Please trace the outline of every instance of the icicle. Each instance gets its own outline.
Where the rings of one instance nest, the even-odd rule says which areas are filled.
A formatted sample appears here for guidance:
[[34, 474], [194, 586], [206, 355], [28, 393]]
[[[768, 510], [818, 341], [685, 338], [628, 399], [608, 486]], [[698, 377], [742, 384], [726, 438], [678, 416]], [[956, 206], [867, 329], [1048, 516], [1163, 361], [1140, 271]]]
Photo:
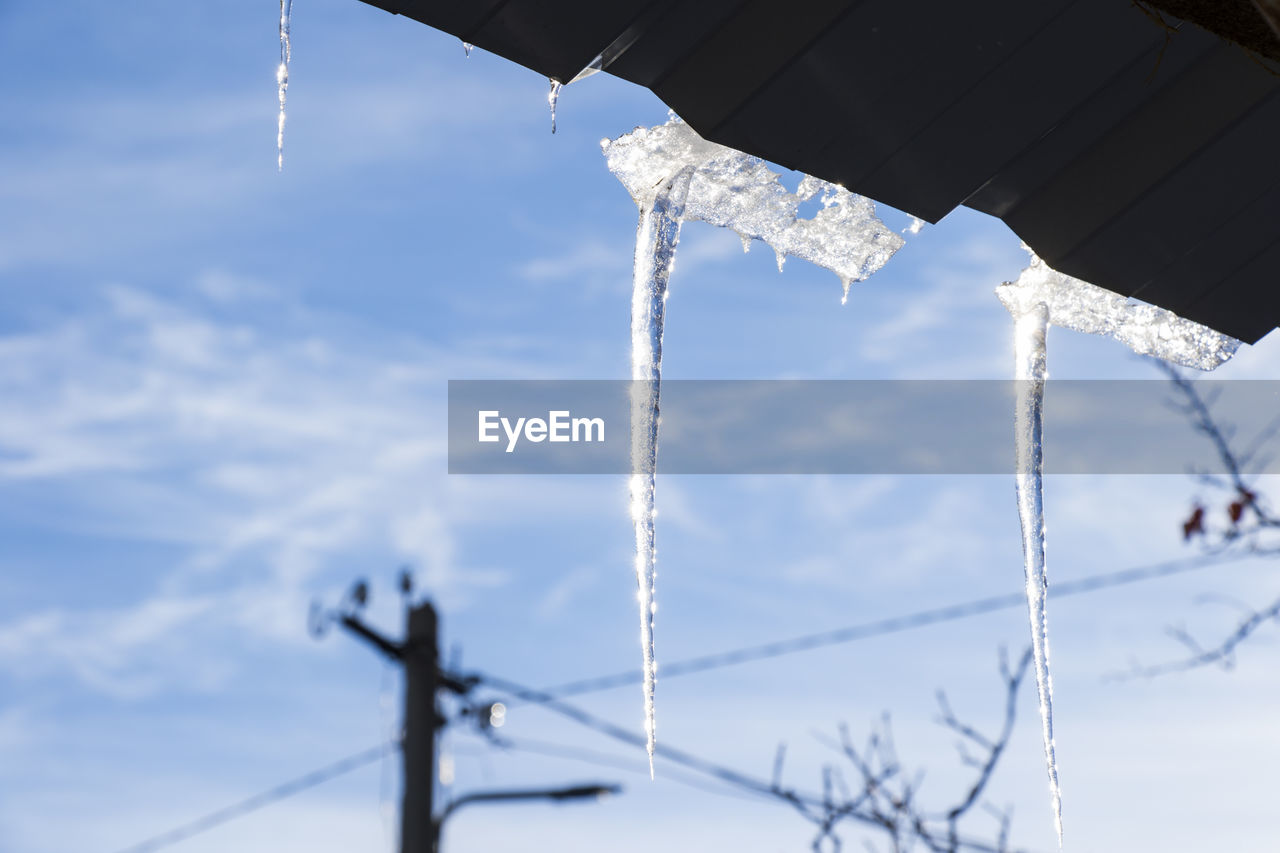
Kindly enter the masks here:
[[290, 25], [292, 0], [280, 0], [279, 36], [280, 46], [280, 60], [277, 71], [278, 97], [279, 108], [277, 141], [278, 157], [278, 172], [283, 170], [283, 148], [286, 117], [286, 96], [288, 85], [288, 71], [291, 55]]
[[551, 118], [551, 131], [554, 135], [557, 129], [556, 116], [558, 99], [562, 88], [562, 84], [554, 79], [550, 79], [550, 90], [548, 96], [548, 100]]
[[1043, 396], [1047, 374], [1045, 336], [1050, 324], [1083, 332], [1114, 337], [1138, 353], [1209, 371], [1231, 358], [1242, 342], [1162, 309], [1133, 300], [1055, 271], [1028, 249], [1031, 260], [1016, 282], [1003, 284], [995, 291], [1015, 320], [1015, 376], [1017, 383], [1015, 418], [1015, 486], [1023, 541], [1024, 569], [1046, 762], [1055, 823], [1060, 849], [1063, 836], [1061, 801], [1053, 731], [1052, 690], [1046, 608], [1047, 585], [1042, 478]]
[[475, 46], [462, 40], [462, 45], [464, 49], [465, 55], [469, 58], [474, 47]]
[[1045, 341], [1049, 315], [1048, 305], [1035, 303], [1015, 314], [1015, 377], [1017, 381], [1015, 411], [1015, 486], [1023, 543], [1025, 584], [1030, 622], [1044, 749], [1056, 830], [1060, 848], [1062, 844], [1061, 798], [1053, 732], [1052, 685], [1050, 670], [1046, 605], [1047, 587], [1042, 469], [1042, 416], [1044, 385], [1047, 374]]
[[847, 304], [850, 289], [852, 281], [848, 278], [843, 276], [841, 278], [842, 291], [841, 304], [843, 305]]
[[[796, 193], [789, 193], [762, 160], [703, 140], [674, 115], [667, 124], [649, 129], [640, 128], [616, 140], [601, 140], [609, 168], [630, 192], [640, 211], [634, 262], [632, 317], [631, 475], [629, 486], [636, 542], [634, 570], [637, 578], [643, 655], [645, 727], [651, 774], [656, 740], [655, 709], [656, 665], [653, 646], [655, 603], [655, 483], [660, 407], [661, 352], [667, 290], [682, 219], [697, 219], [738, 232], [746, 251], [754, 238], [773, 246], [780, 260], [788, 253], [835, 271], [844, 283], [865, 278], [880, 268], [904, 242], [880, 222], [870, 201], [807, 176]], [[798, 205], [822, 191], [824, 207], [810, 220], [797, 219]], [[553, 113], [558, 84], [553, 82], [551, 100]]]
[[638, 586], [644, 671], [644, 711], [648, 754], [652, 778], [656, 735], [655, 712], [656, 667], [653, 644], [656, 565], [655, 538], [655, 482], [660, 410], [662, 342], [668, 284], [674, 262], [681, 223], [693, 169], [687, 166], [659, 186], [641, 209], [635, 248], [631, 318], [632, 354], [631, 429], [631, 461], [630, 496], [636, 543], [635, 568]]
[[786, 258], [785, 253], [779, 251], [775, 251], [775, 255], [776, 265], [779, 273], [783, 272]]
[[739, 233], [738, 235], [741, 241], [744, 254], [750, 252], [752, 242], [752, 238], [747, 235]]

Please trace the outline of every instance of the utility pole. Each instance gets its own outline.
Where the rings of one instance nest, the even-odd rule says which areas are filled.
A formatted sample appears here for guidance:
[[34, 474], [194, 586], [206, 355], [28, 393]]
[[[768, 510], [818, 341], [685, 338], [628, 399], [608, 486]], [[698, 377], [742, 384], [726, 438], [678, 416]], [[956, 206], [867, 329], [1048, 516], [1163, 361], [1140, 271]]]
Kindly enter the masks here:
[[[403, 641], [392, 640], [362, 621], [358, 614], [368, 600], [368, 586], [362, 581], [353, 586], [342, 608], [331, 617], [348, 632], [372, 646], [377, 652], [401, 666], [405, 675], [405, 703], [401, 744], [403, 788], [400, 853], [438, 853], [439, 824], [435, 817], [434, 788], [437, 773], [435, 753], [436, 734], [445, 722], [437, 707], [437, 692], [443, 688], [461, 694], [469, 690], [469, 685], [442, 672], [439, 663], [438, 615], [430, 601], [407, 603], [405, 637]], [[401, 579], [401, 590], [408, 600], [412, 584], [405, 574]]]
[[436, 706], [436, 694], [438, 687], [438, 621], [435, 609], [428, 601], [408, 608], [403, 663], [406, 681], [406, 694], [402, 751], [403, 773], [403, 798], [401, 812], [401, 853], [436, 853], [438, 846], [438, 825], [434, 817], [435, 745], [436, 732], [444, 724]]
[[368, 601], [368, 585], [363, 581], [356, 582], [336, 611], [326, 611], [314, 604], [311, 616], [311, 633], [319, 638], [330, 623], [336, 623], [367, 644], [384, 657], [401, 666], [405, 675], [405, 701], [401, 747], [403, 782], [400, 853], [439, 853], [441, 829], [446, 818], [463, 805], [474, 803], [498, 803], [522, 800], [546, 800], [554, 802], [593, 799], [620, 792], [620, 785], [587, 784], [547, 790], [476, 792], [455, 799], [439, 812], [435, 809], [434, 790], [437, 775], [435, 739], [447, 721], [440, 713], [436, 698], [441, 689], [463, 697], [476, 685], [476, 678], [461, 677], [440, 669], [438, 616], [431, 602], [411, 603], [412, 582], [407, 572], [401, 575], [400, 589], [407, 603], [404, 640], [395, 642], [361, 620], [359, 614]]

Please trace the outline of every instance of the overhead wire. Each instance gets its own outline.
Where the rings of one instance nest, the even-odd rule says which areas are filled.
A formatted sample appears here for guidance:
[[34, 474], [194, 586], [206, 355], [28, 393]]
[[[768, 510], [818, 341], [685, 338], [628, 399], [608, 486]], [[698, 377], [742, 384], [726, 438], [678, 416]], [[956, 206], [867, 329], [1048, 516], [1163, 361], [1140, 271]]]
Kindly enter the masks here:
[[261, 810], [280, 801], [381, 760], [389, 752], [399, 748], [399, 743], [389, 742], [362, 751], [209, 813], [189, 822], [117, 851], [117, 853], [153, 853], [181, 842], [248, 814]]
[[[581, 762], [645, 776], [649, 774], [647, 762], [642, 759], [633, 760], [622, 756], [591, 749], [528, 738], [512, 738], [504, 735], [493, 744], [504, 749]], [[744, 794], [722, 783], [703, 783], [691, 775], [669, 769], [663, 773], [664, 778], [704, 792], [739, 800], [758, 801], [757, 797]]]
[[[671, 662], [662, 667], [663, 678], [676, 677], [920, 628], [1022, 606], [1025, 600], [1021, 594], [993, 596], [767, 643]], [[393, 740], [352, 755], [120, 850], [115, 853], [153, 853], [385, 758], [400, 746]], [[646, 738], [562, 701], [563, 697], [579, 695], [640, 683], [643, 677], [639, 669], [569, 682], [542, 689], [530, 688], [493, 675], [481, 674], [479, 681], [517, 701], [536, 703], [627, 745], [644, 747]], [[1246, 553], [1229, 558], [1211, 554], [1095, 575], [1056, 584], [1049, 592], [1051, 597], [1068, 597], [1242, 561], [1252, 556]], [[781, 792], [770, 783], [669, 746], [658, 744], [658, 753], [673, 762], [736, 789], [762, 797], [792, 796], [799, 802], [821, 803], [821, 796], [792, 792]]]
[[[647, 739], [644, 734], [632, 731], [588, 712], [547, 693], [489, 673], [474, 673], [479, 682], [510, 697], [537, 704], [599, 733], [633, 747], [647, 748]], [[658, 743], [655, 750], [656, 754], [672, 762], [749, 792], [770, 797], [777, 797], [780, 791], [768, 782], [668, 745]], [[820, 804], [821, 798], [815, 795], [790, 792], [796, 800]]]
[[[781, 640], [663, 663], [660, 670], [662, 678], [678, 677], [916, 629], [1025, 606], [1025, 597], [1021, 592], [987, 597]], [[1221, 555], [1205, 555], [1083, 577], [1051, 586], [1049, 593], [1050, 598], [1064, 598], [1246, 560], [1253, 555], [1242, 554], [1225, 560]], [[641, 683], [644, 677], [640, 670], [629, 670], [612, 674], [567, 682], [541, 689], [540, 693], [555, 698], [571, 697]]]

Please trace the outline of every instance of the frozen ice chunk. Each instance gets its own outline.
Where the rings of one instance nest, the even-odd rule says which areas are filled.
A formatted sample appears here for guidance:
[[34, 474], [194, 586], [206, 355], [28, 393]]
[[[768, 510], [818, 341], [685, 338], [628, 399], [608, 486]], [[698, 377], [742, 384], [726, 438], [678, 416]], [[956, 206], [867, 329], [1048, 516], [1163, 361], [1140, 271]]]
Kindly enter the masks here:
[[[828, 182], [805, 175], [794, 194], [783, 186], [778, 175], [763, 160], [703, 139], [680, 119], [673, 117], [666, 124], [651, 128], [639, 128], [617, 139], [601, 142], [609, 167], [643, 209], [655, 191], [686, 166], [694, 169], [683, 217], [734, 230], [747, 242], [758, 238], [772, 247], [780, 258], [790, 255], [835, 272], [844, 285], [865, 279], [881, 268], [903, 244], [903, 238], [877, 218], [873, 202]], [[800, 204], [816, 197], [822, 204], [810, 220], [797, 217]]]
[[1086, 333], [1110, 336], [1130, 347], [1136, 353], [1153, 356], [1180, 365], [1209, 371], [1230, 359], [1241, 345], [1240, 341], [1177, 315], [1170, 311], [1126, 297], [1055, 271], [1032, 252], [1030, 262], [1016, 282], [1002, 284], [995, 292], [1005, 306], [1015, 317], [1023, 316], [1041, 302], [1047, 307], [1049, 324]]

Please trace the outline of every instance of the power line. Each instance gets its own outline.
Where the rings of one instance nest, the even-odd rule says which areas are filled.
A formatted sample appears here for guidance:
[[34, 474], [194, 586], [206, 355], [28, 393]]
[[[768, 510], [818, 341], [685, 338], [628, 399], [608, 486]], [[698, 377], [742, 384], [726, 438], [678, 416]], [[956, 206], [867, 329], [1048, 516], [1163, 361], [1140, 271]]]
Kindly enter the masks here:
[[[900, 632], [1022, 606], [1025, 600], [1019, 593], [984, 598], [865, 623], [665, 664], [661, 670], [664, 677], [676, 677]], [[398, 743], [386, 743], [318, 769], [121, 850], [116, 853], [153, 853], [379, 760], [399, 747]], [[559, 698], [641, 683], [643, 674], [636, 670], [570, 682], [537, 691], [494, 676], [480, 675], [481, 681], [519, 701], [536, 703], [631, 746], [644, 746], [646, 738], [563, 702]], [[1057, 584], [1049, 593], [1051, 597], [1067, 597], [1242, 561], [1252, 555], [1244, 554], [1229, 560], [1211, 555], [1100, 574]], [[657, 752], [677, 764], [756, 795], [779, 796], [768, 783], [660, 743]], [[815, 795], [794, 794], [800, 801], [819, 801]]]
[[[1026, 599], [1020, 592], [988, 597], [772, 642], [661, 664], [660, 674], [664, 678], [682, 676], [915, 629], [1024, 606]], [[1068, 597], [1199, 570], [1211, 566], [1243, 561], [1253, 555], [1242, 554], [1230, 559], [1209, 555], [1088, 576], [1050, 586], [1049, 596], [1053, 598]], [[637, 684], [644, 680], [641, 670], [630, 670], [609, 675], [573, 681], [545, 688], [538, 692], [549, 697], [562, 698]]]
[[[526, 738], [512, 738], [503, 735], [495, 744], [504, 749], [581, 762], [646, 776], [649, 772], [647, 764], [643, 759], [632, 760], [622, 756], [576, 746]], [[710, 784], [701, 782], [691, 775], [669, 769], [663, 772], [664, 778], [704, 792], [739, 800], [759, 801], [755, 796], [749, 796], [722, 784]]]
[[[613, 739], [634, 747], [646, 748], [647, 738], [642, 734], [631, 731], [559, 699], [544, 691], [533, 689], [501, 677], [480, 673], [475, 675], [479, 682], [511, 697], [537, 704]], [[659, 743], [655, 749], [656, 754], [677, 764], [749, 792], [769, 797], [776, 797], [781, 793], [769, 783], [670, 746]], [[821, 803], [821, 797], [792, 793], [792, 797], [799, 802]]]
[[382, 759], [385, 755], [399, 748], [398, 743], [390, 742], [352, 755], [259, 793], [129, 847], [121, 849], [117, 853], [152, 853], [196, 836], [236, 819]]
[[[658, 742], [654, 751], [665, 759], [761, 798], [786, 803], [796, 808], [804, 815], [812, 817], [813, 811], [829, 807], [830, 798], [792, 788], [783, 788], [760, 779]], [[477, 674], [478, 681], [510, 696], [536, 703], [600, 733], [639, 749], [646, 749], [647, 739], [644, 735], [627, 730], [541, 691], [498, 677], [486, 674]], [[861, 823], [882, 826], [878, 817], [851, 811], [846, 816]], [[960, 838], [973, 849], [990, 850], [995, 853], [995, 849], [979, 845]]]

